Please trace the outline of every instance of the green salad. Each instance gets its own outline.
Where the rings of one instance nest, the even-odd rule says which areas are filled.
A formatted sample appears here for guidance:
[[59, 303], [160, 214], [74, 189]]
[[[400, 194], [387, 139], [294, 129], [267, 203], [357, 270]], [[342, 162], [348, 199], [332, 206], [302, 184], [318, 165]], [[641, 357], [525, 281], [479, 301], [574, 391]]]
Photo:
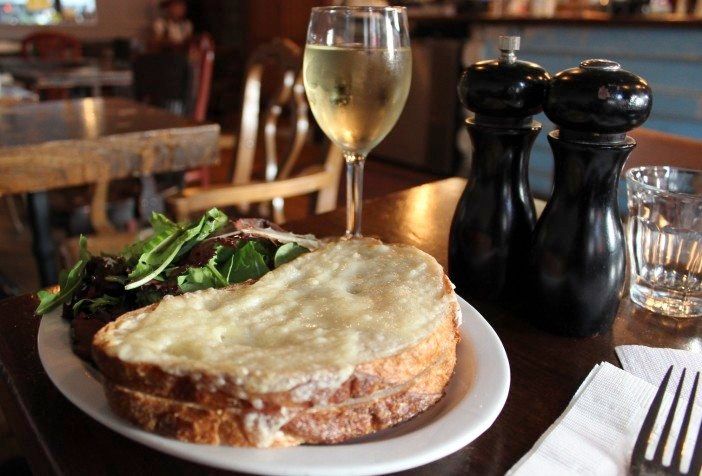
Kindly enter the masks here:
[[103, 312], [113, 314], [158, 301], [166, 294], [177, 294], [209, 288], [216, 288], [255, 279], [317, 246], [315, 237], [296, 235], [285, 232], [269, 222], [259, 219], [245, 219], [231, 222], [223, 212], [214, 208], [205, 213], [198, 221], [188, 224], [175, 223], [162, 214], [154, 213], [151, 219], [153, 234], [147, 238], [129, 245], [118, 255], [92, 256], [88, 251], [86, 237], [80, 237], [80, 258], [72, 268], [61, 273], [58, 292], [39, 291], [40, 302], [36, 314], [44, 314], [64, 304], [64, 317], [71, 319], [81, 312], [92, 314]]

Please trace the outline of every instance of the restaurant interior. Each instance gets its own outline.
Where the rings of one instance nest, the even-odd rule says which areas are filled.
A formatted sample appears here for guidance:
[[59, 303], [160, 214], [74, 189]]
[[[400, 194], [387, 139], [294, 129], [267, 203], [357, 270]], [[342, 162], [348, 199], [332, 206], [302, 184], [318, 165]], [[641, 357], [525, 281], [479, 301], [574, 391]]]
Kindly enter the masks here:
[[[250, 0], [0, 0], [0, 474], [130, 474], [146, 468], [160, 474], [218, 474], [222, 471], [269, 474], [505, 474], [620, 474], [635, 466], [637, 434], [667, 365], [686, 366], [689, 380], [702, 369], [702, 39], [702, 0]], [[215, 206], [242, 233], [238, 219], [263, 218], [265, 230], [327, 236], [368, 237], [417, 247], [443, 266], [461, 299], [495, 335], [508, 367], [487, 369], [507, 382], [493, 416], [469, 438], [465, 432], [424, 458], [388, 457], [387, 465], [312, 466], [279, 464], [216, 462], [127, 433], [94, 416], [58, 384], [42, 349], [41, 308], [69, 307], [98, 305], [96, 296], [64, 298], [74, 273], [99, 276], [85, 256], [124, 256], [134, 243], [146, 243], [167, 225], [202, 235]], [[326, 48], [335, 48], [333, 9], [319, 9], [319, 36], [312, 8], [336, 6], [361, 15], [370, 41], [396, 51], [404, 77], [386, 65], [366, 72], [333, 57], [314, 71]], [[343, 66], [367, 79], [360, 88], [372, 91], [387, 79], [390, 88], [348, 127], [387, 127], [368, 146], [359, 146], [321, 101], [344, 107], [354, 96], [342, 85], [322, 97], [312, 91]], [[641, 285], [647, 278], [638, 260], [664, 260], [669, 283], [684, 269], [682, 304], [670, 304], [680, 293]], [[692, 475], [702, 466], [702, 393], [692, 390], [690, 415], [701, 435], [683, 447]], [[654, 214], [649, 198], [664, 189], [668, 232], [634, 229]], [[392, 429], [404, 438], [440, 422], [421, 416]], [[433, 419], [453, 410], [454, 389], [446, 390]], [[189, 280], [205, 289], [195, 272], [178, 277], [175, 294], [181, 294]], [[128, 286], [164, 281], [159, 271], [134, 278]], [[462, 342], [473, 342], [465, 325], [473, 317], [463, 309]], [[656, 370], [636, 368], [634, 357], [656, 363]], [[483, 368], [476, 364], [471, 385], [482, 385]], [[660, 185], [682, 174], [690, 175], [683, 185]], [[389, 113], [386, 95], [402, 97]], [[194, 442], [162, 428], [154, 432]], [[394, 433], [381, 433], [380, 442], [390, 444]], [[668, 352], [646, 357], [642, 348]], [[606, 380], [600, 395], [591, 383]], [[459, 343], [457, 380], [464, 351]], [[379, 27], [370, 14], [386, 15]], [[134, 266], [146, 266], [147, 251]], [[477, 352], [475, 359], [500, 360]], [[405, 7], [387, 15], [386, 6]], [[218, 247], [202, 269], [219, 256]]]

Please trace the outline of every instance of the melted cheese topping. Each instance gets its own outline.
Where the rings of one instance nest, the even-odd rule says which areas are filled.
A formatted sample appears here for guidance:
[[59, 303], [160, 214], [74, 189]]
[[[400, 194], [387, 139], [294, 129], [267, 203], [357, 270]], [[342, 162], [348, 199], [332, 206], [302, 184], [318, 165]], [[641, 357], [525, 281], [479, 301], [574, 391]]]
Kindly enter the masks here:
[[433, 258], [413, 247], [380, 244], [377, 240], [361, 239], [333, 242], [314, 252], [302, 256], [265, 275], [256, 283], [227, 289], [213, 289], [166, 298], [153, 310], [123, 321], [110, 333], [111, 352], [126, 362], [156, 363], [171, 373], [201, 372], [226, 374], [250, 392], [264, 393], [294, 389], [297, 393], [337, 387], [349, 377], [358, 364], [394, 354], [429, 335], [438, 323], [452, 308], [456, 297], [444, 290], [444, 271]]

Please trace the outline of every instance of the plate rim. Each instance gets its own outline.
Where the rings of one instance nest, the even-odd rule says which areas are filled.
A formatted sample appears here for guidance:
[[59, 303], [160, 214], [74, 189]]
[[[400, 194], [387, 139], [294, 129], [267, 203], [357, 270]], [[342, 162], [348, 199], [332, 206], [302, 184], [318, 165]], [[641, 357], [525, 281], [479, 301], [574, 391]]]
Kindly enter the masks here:
[[[457, 451], [471, 443], [488, 429], [501, 413], [507, 398], [511, 382], [509, 362], [503, 345], [496, 332], [479, 312], [461, 297], [456, 295], [463, 315], [460, 329], [459, 357], [466, 352], [473, 353], [471, 386], [450, 409], [417, 429], [395, 437], [359, 443], [271, 449], [243, 448], [187, 443], [142, 430], [119, 418], [109, 410], [101, 385], [90, 373], [84, 362], [71, 352], [67, 322], [60, 318], [58, 309], [42, 317], [37, 337], [38, 354], [44, 370], [62, 395], [87, 415], [113, 431], [157, 451], [211, 467], [255, 474], [272, 474], [284, 476], [311, 475], [362, 475], [383, 474], [405, 470], [433, 462]], [[393, 456], [379, 461], [354, 460], [352, 465], [321, 463], [318, 460], [338, 461], [347, 448], [353, 454], [366, 444]], [[406, 444], [411, 441], [416, 446], [418, 437], [446, 427], [453, 427], [448, 439], [437, 445], [436, 438], [418, 450], [408, 451]], [[293, 467], [285, 463], [285, 453], [310, 452], [307, 465], [298, 463]], [[68, 372], [79, 370], [92, 385], [82, 385], [78, 389], [66, 381]], [[456, 428], [456, 419], [453, 423], [446, 417], [465, 410], [466, 428]], [[84, 392], [94, 392], [94, 386], [98, 387], [100, 401], [84, 401], [80, 394]], [[472, 407], [462, 408], [476, 398], [480, 415]], [[212, 460], [220, 453], [231, 453], [231, 458]], [[405, 450], [403, 456], [397, 458], [393, 449]], [[69, 364], [68, 368], [61, 368], [62, 362]], [[490, 369], [485, 368], [488, 359]], [[393, 432], [393, 428], [382, 431]]]

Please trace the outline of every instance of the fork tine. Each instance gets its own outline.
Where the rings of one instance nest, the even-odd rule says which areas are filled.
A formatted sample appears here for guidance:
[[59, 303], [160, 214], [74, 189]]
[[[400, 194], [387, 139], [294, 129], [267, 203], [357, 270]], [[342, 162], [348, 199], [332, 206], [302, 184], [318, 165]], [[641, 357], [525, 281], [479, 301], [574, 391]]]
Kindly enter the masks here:
[[669, 438], [672, 425], [680, 397], [685, 377], [686, 369], [683, 368], [680, 379], [678, 384], [671, 404], [666, 417], [663, 428], [654, 453], [652, 461], [657, 463], [663, 466], [663, 455]]
[[640, 430], [633, 450], [631, 462], [632, 466], [642, 464], [645, 459], [646, 450], [655, 422], [658, 413], [660, 409], [665, 392], [673, 370], [673, 366], [670, 366], [664, 377], [650, 406]]
[[[691, 416], [695, 403], [697, 389], [700, 377], [700, 372], [697, 372], [694, 379], [692, 388], [681, 426], [681, 430], [673, 452], [673, 458], [671, 463], [671, 467], [679, 471], [683, 453], [683, 447], [689, 431]], [[700, 438], [702, 435], [698, 436], [698, 440], [702, 441]], [[690, 472], [690, 474], [698, 474], [699, 470], [698, 473], [694, 473]]]
[[[699, 475], [702, 468], [702, 422], [701, 420], [697, 436], [696, 441], [694, 445], [694, 450], [690, 465], [690, 469], [687, 473], [695, 476]], [[690, 397], [692, 401], [696, 400], [696, 395], [692, 394]], [[698, 374], [699, 377], [699, 371]]]

